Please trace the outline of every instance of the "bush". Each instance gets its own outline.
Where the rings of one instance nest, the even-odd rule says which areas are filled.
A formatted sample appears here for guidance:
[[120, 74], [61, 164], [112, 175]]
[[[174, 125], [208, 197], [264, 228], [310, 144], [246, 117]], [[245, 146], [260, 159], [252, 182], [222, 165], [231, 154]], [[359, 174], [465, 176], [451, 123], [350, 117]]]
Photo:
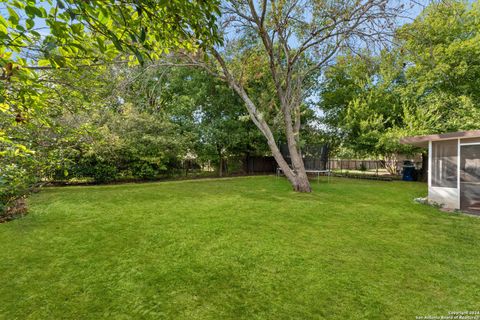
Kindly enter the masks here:
[[98, 163], [91, 169], [93, 169], [92, 176], [96, 182], [108, 182], [117, 179], [117, 169], [114, 165], [107, 163]]
[[5, 214], [7, 209], [15, 204], [17, 200], [23, 198], [30, 190], [36, 180], [34, 176], [30, 175], [28, 170], [22, 168], [15, 164], [10, 164], [2, 167], [0, 170], [0, 215]]
[[132, 170], [132, 174], [135, 178], [146, 179], [153, 179], [158, 175], [158, 171], [156, 169], [152, 164], [145, 162], [141, 163], [135, 163], [133, 166]]
[[99, 182], [100, 183], [113, 181], [118, 178], [118, 171], [117, 167], [113, 164], [105, 161], [101, 161], [93, 157], [88, 157], [80, 160], [71, 170], [73, 174], [72, 176], [83, 178], [88, 177], [93, 178], [95, 182]]

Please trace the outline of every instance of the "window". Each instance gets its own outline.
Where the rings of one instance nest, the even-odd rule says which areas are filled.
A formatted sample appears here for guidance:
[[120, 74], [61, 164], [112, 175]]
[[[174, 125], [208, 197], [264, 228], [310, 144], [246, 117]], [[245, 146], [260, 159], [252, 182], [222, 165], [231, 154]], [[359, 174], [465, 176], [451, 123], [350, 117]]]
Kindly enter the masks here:
[[434, 187], [457, 188], [457, 157], [458, 147], [457, 140], [450, 140], [446, 141], [432, 142], [432, 186]]

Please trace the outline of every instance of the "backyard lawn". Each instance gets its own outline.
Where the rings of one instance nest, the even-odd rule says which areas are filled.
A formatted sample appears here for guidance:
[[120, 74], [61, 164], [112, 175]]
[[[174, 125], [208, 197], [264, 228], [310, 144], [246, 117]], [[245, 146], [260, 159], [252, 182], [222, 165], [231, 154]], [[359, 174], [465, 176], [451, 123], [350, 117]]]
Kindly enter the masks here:
[[413, 198], [426, 195], [426, 185], [416, 183], [337, 179], [313, 184], [313, 194], [294, 193], [285, 179], [264, 176], [241, 178], [99, 186], [48, 188], [28, 199], [32, 213], [24, 218], [0, 225], [0, 319], [131, 319], [323, 319], [411, 319], [424, 315], [447, 315], [451, 311], [480, 310], [480, 219], [472, 216], [441, 212], [434, 208], [414, 203]]

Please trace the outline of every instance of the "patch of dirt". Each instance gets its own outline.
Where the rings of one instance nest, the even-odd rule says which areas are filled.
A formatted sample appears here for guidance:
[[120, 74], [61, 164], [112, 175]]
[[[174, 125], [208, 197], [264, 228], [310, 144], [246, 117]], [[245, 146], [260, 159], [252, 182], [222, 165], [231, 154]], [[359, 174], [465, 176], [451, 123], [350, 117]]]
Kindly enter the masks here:
[[28, 213], [28, 207], [27, 209], [26, 199], [23, 197], [16, 200], [9, 206], [6, 209], [3, 213], [0, 213], [0, 223], [4, 223], [24, 216]]

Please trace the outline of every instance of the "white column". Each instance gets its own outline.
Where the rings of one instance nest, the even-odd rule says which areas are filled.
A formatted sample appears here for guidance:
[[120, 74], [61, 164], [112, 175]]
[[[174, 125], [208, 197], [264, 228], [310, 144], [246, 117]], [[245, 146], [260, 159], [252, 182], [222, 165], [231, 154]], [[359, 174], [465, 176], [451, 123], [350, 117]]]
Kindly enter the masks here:
[[461, 142], [460, 137], [457, 141], [458, 145], [457, 154], [457, 188], [458, 198], [457, 205], [457, 209], [460, 209], [461, 195], [461, 185], [460, 180], [461, 168], [460, 170], [461, 162]]
[[432, 186], [432, 164], [433, 158], [432, 145], [432, 141], [429, 141], [428, 148], [428, 185], [429, 191], [430, 193], [430, 189]]

